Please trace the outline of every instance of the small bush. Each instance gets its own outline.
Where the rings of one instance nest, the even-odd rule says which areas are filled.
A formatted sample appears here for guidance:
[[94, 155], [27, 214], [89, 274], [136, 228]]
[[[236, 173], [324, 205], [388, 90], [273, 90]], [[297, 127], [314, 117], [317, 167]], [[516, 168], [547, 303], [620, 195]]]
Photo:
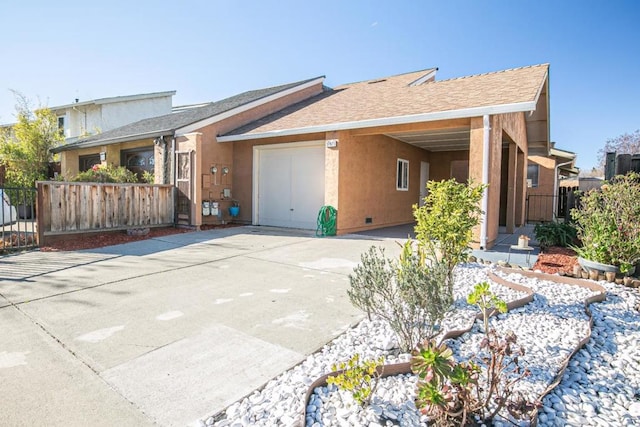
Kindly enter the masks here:
[[489, 424], [501, 410], [506, 408], [510, 415], [517, 418], [523, 418], [529, 415], [536, 405], [526, 401], [513, 390], [515, 383], [530, 374], [527, 370], [523, 370], [519, 365], [519, 356], [524, 355], [524, 348], [516, 348], [517, 337], [511, 331], [501, 338], [495, 330], [488, 327], [488, 319], [493, 309], [503, 313], [507, 310], [506, 303], [490, 292], [488, 283], [484, 282], [476, 285], [473, 292], [468, 296], [468, 302], [479, 307], [483, 316], [484, 331], [485, 337], [480, 344], [479, 355], [474, 356], [470, 361], [458, 363], [454, 360], [452, 351], [444, 344], [437, 345], [434, 341], [427, 341], [412, 353], [411, 367], [418, 377], [416, 406], [430, 418], [430, 422], [438, 426], [465, 425], [473, 425], [477, 416], [482, 423]]
[[617, 176], [610, 182], [603, 185], [600, 190], [592, 190], [583, 195], [580, 199], [580, 207], [572, 210], [571, 214], [576, 223], [577, 235], [582, 245], [576, 249], [580, 257], [600, 263], [617, 266], [624, 272], [629, 270], [640, 258], [640, 197], [640, 173], [630, 173], [623, 176]]
[[374, 314], [385, 320], [398, 336], [402, 350], [410, 351], [423, 341], [436, 335], [439, 325], [452, 302], [444, 288], [446, 281], [447, 269], [444, 263], [435, 263], [426, 267], [424, 256], [412, 250], [412, 242], [408, 241], [404, 247], [403, 253], [398, 263], [386, 258], [382, 248], [371, 247], [368, 252], [361, 255], [361, 264], [354, 269], [354, 274], [350, 275], [350, 288], [347, 292], [352, 304], [366, 312], [370, 316]]
[[369, 360], [361, 362], [359, 354], [355, 354], [348, 362], [343, 362], [332, 365], [332, 370], [337, 371], [343, 371], [335, 375], [327, 378], [327, 383], [336, 385], [339, 388], [351, 392], [354, 399], [360, 406], [364, 407], [368, 405], [377, 387], [379, 378], [382, 374], [382, 369], [377, 369], [384, 366], [384, 357], [381, 357], [376, 360]]
[[415, 229], [417, 239], [423, 251], [429, 259], [446, 264], [448, 269], [446, 288], [453, 299], [453, 271], [456, 265], [466, 261], [472, 240], [473, 228], [479, 224], [479, 217], [482, 212], [479, 205], [487, 185], [474, 185], [472, 181], [467, 184], [457, 183], [454, 178], [446, 181], [431, 181], [427, 183], [428, 194], [424, 199], [425, 204], [421, 208], [414, 204], [414, 216], [417, 223]]
[[144, 182], [150, 184], [154, 184], [155, 182], [155, 178], [154, 174], [148, 171], [144, 171], [142, 175], [142, 182]]
[[550, 222], [548, 223], [537, 224], [534, 229], [535, 236], [541, 247], [543, 249], [553, 246], [558, 246], [567, 247], [575, 244], [577, 236], [577, 232], [573, 224]]
[[95, 165], [90, 169], [80, 173], [73, 178], [72, 181], [77, 182], [89, 182], [112, 183], [138, 183], [138, 176], [133, 172], [122, 166], [116, 167], [108, 164], [106, 165]]

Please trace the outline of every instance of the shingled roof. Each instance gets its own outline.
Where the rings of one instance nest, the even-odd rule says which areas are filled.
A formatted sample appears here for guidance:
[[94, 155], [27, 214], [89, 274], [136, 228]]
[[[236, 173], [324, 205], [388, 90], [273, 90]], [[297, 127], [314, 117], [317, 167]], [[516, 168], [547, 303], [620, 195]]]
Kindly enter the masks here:
[[187, 109], [181, 111], [160, 116], [141, 120], [133, 123], [63, 145], [52, 150], [54, 153], [76, 149], [156, 137], [171, 135], [177, 130], [201, 121], [230, 111], [237, 108], [321, 78], [317, 77], [310, 79], [262, 89], [248, 91], [216, 102], [211, 102], [199, 107]]
[[230, 132], [218, 138], [219, 141], [233, 141], [266, 137], [392, 124], [424, 121], [523, 111], [534, 111], [547, 79], [549, 64], [537, 65], [439, 81], [426, 77], [434, 73], [433, 69], [344, 85], [333, 89]]

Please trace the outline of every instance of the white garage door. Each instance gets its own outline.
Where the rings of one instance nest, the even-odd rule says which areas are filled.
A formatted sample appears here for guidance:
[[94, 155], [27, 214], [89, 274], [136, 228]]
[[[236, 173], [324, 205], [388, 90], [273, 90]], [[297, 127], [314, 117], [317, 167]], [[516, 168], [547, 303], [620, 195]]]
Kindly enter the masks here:
[[268, 147], [257, 147], [257, 193], [253, 196], [258, 206], [255, 224], [294, 228], [315, 229], [318, 211], [324, 204], [324, 174], [325, 170], [324, 153], [325, 149], [323, 142], [319, 144], [289, 147], [283, 145]]

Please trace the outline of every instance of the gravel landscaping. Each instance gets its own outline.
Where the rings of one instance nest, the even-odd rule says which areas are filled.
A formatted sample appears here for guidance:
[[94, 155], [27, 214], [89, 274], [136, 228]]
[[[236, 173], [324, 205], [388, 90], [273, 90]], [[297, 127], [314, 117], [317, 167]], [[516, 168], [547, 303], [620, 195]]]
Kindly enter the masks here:
[[[304, 424], [301, 417], [306, 408], [306, 426], [362, 426], [395, 425], [414, 426], [427, 425], [429, 420], [416, 409], [414, 402], [416, 377], [411, 374], [391, 376], [381, 380], [369, 407], [361, 409], [349, 394], [330, 386], [316, 388], [305, 409], [304, 398], [308, 388], [316, 379], [331, 371], [331, 364], [349, 359], [356, 352], [365, 360], [385, 355], [387, 364], [409, 361], [409, 355], [400, 353], [393, 333], [383, 321], [365, 319], [298, 365], [266, 384], [264, 388], [229, 406], [225, 412], [201, 421], [203, 425], [230, 426], [264, 426]], [[607, 300], [589, 305], [594, 318], [591, 337], [570, 361], [559, 385], [543, 398], [539, 416], [539, 425], [612, 426], [640, 425], [640, 333], [640, 290], [602, 283], [607, 290]], [[466, 296], [476, 283], [487, 280], [489, 271], [511, 282], [526, 286], [536, 292], [532, 302], [491, 319], [490, 324], [499, 331], [513, 330], [526, 351], [520, 365], [530, 368], [532, 375], [517, 384], [517, 390], [532, 399], [539, 397], [550, 387], [567, 359], [589, 335], [591, 325], [583, 302], [595, 292], [585, 288], [498, 271], [494, 266], [467, 264], [456, 269], [455, 309], [445, 321], [445, 329], [465, 329], [473, 325], [470, 331], [455, 339], [446, 340], [457, 360], [464, 360], [473, 354], [483, 336], [481, 322], [475, 320], [476, 310], [466, 304]], [[491, 290], [507, 302], [522, 298], [524, 293], [493, 283]]]

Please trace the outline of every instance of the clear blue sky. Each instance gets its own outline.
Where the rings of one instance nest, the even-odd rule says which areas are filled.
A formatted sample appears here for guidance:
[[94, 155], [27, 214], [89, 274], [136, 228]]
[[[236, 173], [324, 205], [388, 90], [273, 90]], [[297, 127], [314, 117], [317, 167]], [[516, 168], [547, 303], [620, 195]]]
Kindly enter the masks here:
[[14, 98], [9, 89], [20, 91], [37, 104], [53, 106], [80, 100], [177, 89], [174, 105], [221, 99], [240, 92], [325, 75], [328, 86], [439, 66], [438, 79], [442, 79], [541, 63], [550, 62], [551, 137], [559, 147], [578, 153], [578, 167], [589, 169], [596, 164], [597, 152], [607, 139], [640, 128], [640, 1], [555, 0], [551, 1], [498, 0], [380, 1], [330, 0], [319, 2], [280, 0], [217, 0], [189, 1], [139, 0], [43, 2], [10, 0], [0, 5], [0, 59], [0, 124], [14, 121]]

